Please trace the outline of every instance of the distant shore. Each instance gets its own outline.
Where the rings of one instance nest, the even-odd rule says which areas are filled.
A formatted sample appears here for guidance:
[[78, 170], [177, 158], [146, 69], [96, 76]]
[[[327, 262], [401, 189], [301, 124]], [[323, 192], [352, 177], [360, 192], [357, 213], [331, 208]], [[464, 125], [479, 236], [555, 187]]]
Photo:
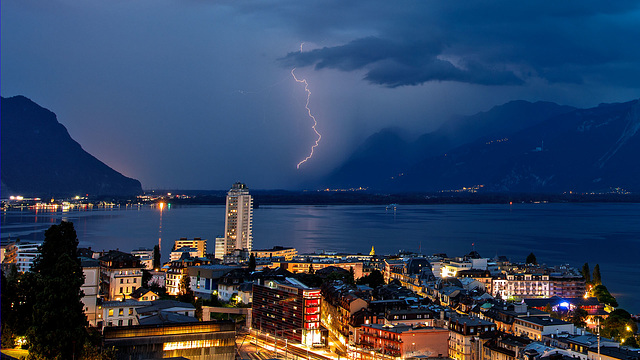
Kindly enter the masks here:
[[[530, 194], [508, 193], [408, 193], [390, 194], [356, 191], [313, 191], [251, 190], [255, 206], [268, 205], [387, 205], [391, 204], [406, 205], [451, 204], [482, 204], [537, 203], [630, 203], [640, 203], [640, 194]], [[183, 193], [190, 197], [174, 198], [169, 200], [175, 204], [189, 204], [224, 205], [226, 192], [222, 191], [200, 192], [192, 191], [174, 192], [172, 194]]]
[[[436, 193], [380, 193], [365, 191], [343, 191], [337, 190], [315, 191], [259, 190], [252, 190], [255, 208], [265, 205], [399, 205], [486, 204], [550, 203], [640, 203], [640, 194], [599, 193], [593, 194], [577, 194], [573, 193], [555, 194], [509, 193], [440, 192]], [[227, 191], [219, 190], [147, 190], [144, 197], [110, 196], [95, 196], [83, 198], [79, 200], [59, 198], [56, 202], [72, 201], [73, 203], [90, 204], [104, 206], [142, 204], [150, 204], [162, 202], [167, 202], [176, 205], [225, 205]], [[8, 207], [20, 206], [19, 202], [3, 200], [3, 206]]]

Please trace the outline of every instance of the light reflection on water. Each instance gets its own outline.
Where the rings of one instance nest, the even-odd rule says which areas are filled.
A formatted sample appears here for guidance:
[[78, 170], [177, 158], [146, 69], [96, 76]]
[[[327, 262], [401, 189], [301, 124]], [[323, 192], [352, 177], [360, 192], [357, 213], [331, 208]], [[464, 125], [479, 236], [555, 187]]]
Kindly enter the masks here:
[[[335, 251], [368, 253], [373, 245], [378, 254], [397, 252], [401, 249], [428, 254], [445, 252], [450, 256], [461, 256], [471, 251], [473, 242], [477, 251], [484, 256], [506, 255], [514, 261], [523, 261], [529, 252], [534, 252], [539, 261], [552, 265], [567, 263], [580, 268], [584, 262], [589, 262], [591, 269], [599, 262], [606, 283], [612, 293], [617, 294], [622, 306], [635, 312], [640, 312], [640, 257], [640, 204], [517, 204], [513, 205], [462, 205], [398, 206], [395, 212], [386, 210], [384, 206], [264, 206], [254, 211], [254, 248], [269, 248], [275, 245], [294, 246], [302, 253], [322, 249]], [[161, 241], [163, 257], [166, 261], [174, 239], [200, 237], [208, 239], [211, 247], [216, 237], [224, 234], [224, 206], [195, 206], [152, 208], [147, 206], [62, 212], [35, 212], [26, 210], [3, 212], [1, 230], [3, 240], [8, 237], [32, 240], [42, 240], [44, 230], [63, 219], [74, 222], [81, 246], [90, 246], [95, 250], [118, 249], [126, 251], [141, 247], [151, 248]]]

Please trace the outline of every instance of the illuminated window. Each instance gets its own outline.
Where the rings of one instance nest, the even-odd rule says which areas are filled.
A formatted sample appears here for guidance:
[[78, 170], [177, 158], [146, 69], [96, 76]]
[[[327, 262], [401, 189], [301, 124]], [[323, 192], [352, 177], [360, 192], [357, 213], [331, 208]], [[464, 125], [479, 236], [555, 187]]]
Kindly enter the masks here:
[[119, 316], [123, 316], [124, 314], [124, 310], [125, 309], [121, 308], [119, 310]]
[[113, 316], [114, 312], [113, 309], [109, 309], [108, 314], [109, 316]]

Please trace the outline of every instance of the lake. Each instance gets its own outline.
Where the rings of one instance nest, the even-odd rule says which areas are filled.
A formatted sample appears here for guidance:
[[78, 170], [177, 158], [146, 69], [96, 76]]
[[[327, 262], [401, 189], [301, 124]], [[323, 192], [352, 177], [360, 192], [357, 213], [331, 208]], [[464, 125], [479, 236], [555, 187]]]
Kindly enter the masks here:
[[[279, 245], [296, 247], [300, 253], [313, 252], [320, 249], [356, 253], [368, 253], [374, 245], [377, 254], [397, 253], [400, 249], [426, 254], [445, 253], [451, 256], [462, 256], [474, 249], [486, 258], [504, 254], [513, 261], [523, 261], [531, 251], [536, 255], [538, 262], [550, 265], [567, 264], [580, 268], [587, 261], [591, 269], [599, 263], [604, 282], [623, 308], [633, 313], [640, 313], [640, 204], [562, 204], [468, 205], [430, 205], [400, 206], [394, 211], [381, 206], [263, 206], [254, 210], [253, 233], [255, 250]], [[148, 206], [61, 212], [22, 210], [3, 211], [1, 233], [3, 240], [10, 237], [28, 240], [42, 240], [44, 231], [51, 225], [66, 220], [74, 223], [81, 246], [99, 250], [118, 249], [126, 251], [141, 247], [151, 248], [160, 242], [163, 260], [167, 260], [173, 241], [181, 237], [200, 237], [208, 239], [211, 253], [215, 237], [224, 234], [224, 206], [168, 206], [163, 209]]]

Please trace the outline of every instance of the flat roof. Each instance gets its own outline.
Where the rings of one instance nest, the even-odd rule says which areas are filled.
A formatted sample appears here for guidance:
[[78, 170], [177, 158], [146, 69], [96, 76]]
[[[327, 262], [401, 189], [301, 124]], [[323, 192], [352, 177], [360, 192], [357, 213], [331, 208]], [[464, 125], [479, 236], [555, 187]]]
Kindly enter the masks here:
[[544, 326], [557, 325], [568, 325], [572, 323], [568, 322], [562, 320], [549, 317], [540, 317], [530, 316], [528, 317], [520, 317], [513, 320], [515, 321], [520, 320]]

